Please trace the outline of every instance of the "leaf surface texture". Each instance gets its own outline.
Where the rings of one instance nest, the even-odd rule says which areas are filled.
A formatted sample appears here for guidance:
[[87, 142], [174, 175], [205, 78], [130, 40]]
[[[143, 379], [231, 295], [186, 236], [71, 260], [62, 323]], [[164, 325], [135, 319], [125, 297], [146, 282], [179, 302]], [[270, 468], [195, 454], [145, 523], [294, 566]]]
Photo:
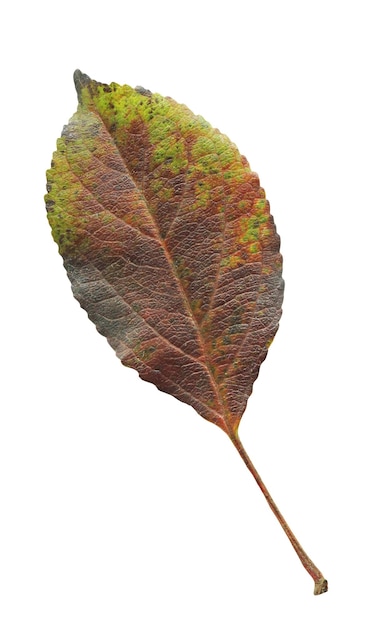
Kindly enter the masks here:
[[134, 368], [144, 380], [152, 382], [160, 389], [193, 406], [200, 415], [219, 426], [229, 435], [235, 434], [260, 367], [278, 327], [283, 296], [282, 265], [278, 238], [268, 203], [258, 177], [231, 141], [186, 107], [145, 89], [100, 83], [77, 71], [74, 76], [80, 104], [58, 141], [51, 168], [47, 173], [48, 189], [46, 205], [53, 236], [59, 247], [75, 296], [99, 330], [107, 339], [124, 365]]

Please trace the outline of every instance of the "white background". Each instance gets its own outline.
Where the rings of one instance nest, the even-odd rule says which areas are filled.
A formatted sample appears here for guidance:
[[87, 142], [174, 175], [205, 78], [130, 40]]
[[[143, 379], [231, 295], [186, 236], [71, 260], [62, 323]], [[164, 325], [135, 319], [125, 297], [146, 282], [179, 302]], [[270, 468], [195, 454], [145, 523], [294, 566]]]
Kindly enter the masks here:
[[[203, 2], [71, 2], [13, 2], [2, 8], [1, 65], [1, 301], [2, 409], [0, 428], [0, 621], [3, 626], [126, 626], [209, 626], [386, 624], [386, 305], [386, 22], [383, 1]], [[44, 213], [45, 176], [58, 135], [77, 105], [71, 74], [77, 67], [99, 81], [140, 85], [184, 103], [226, 133], [248, 158], [267, 192], [282, 241], [286, 287], [282, 324], [256, 384], [240, 429], [242, 441], [302, 544], [330, 582], [329, 594], [313, 597], [313, 586], [253, 480], [225, 435], [183, 404], [141, 381], [135, 371], [124, 368], [74, 299]]]

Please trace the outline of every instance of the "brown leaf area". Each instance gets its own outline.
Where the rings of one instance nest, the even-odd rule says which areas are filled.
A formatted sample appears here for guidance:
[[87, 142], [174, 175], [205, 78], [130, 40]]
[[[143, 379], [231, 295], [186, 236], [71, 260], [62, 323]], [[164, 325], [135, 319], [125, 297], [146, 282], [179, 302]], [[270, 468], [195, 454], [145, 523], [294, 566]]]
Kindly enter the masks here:
[[279, 251], [279, 239], [258, 176], [251, 171], [246, 160], [226, 137], [184, 106], [143, 89], [97, 83], [78, 71], [75, 78], [79, 99], [78, 110], [64, 129], [48, 173], [47, 211], [54, 238], [58, 243], [75, 296], [99, 330], [109, 341], [124, 365], [134, 368], [143, 379], [195, 408], [200, 415], [221, 427], [229, 435], [235, 434], [261, 365], [278, 327], [283, 296], [282, 261]]

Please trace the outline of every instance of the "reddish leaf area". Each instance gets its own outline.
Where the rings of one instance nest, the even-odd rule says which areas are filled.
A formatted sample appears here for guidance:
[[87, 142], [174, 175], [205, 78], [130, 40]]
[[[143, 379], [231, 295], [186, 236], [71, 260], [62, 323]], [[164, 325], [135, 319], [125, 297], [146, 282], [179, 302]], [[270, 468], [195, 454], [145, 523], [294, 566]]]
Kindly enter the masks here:
[[160, 389], [193, 406], [200, 415], [221, 427], [229, 435], [235, 434], [260, 367], [278, 327], [283, 296], [282, 261], [279, 251], [279, 239], [258, 177], [228, 138], [182, 105], [141, 88], [100, 84], [77, 71], [74, 76], [79, 99], [78, 110], [64, 129], [47, 175], [48, 187], [46, 202], [49, 220], [76, 297], [98, 329], [109, 341], [124, 365], [134, 368], [144, 380], [152, 382]]

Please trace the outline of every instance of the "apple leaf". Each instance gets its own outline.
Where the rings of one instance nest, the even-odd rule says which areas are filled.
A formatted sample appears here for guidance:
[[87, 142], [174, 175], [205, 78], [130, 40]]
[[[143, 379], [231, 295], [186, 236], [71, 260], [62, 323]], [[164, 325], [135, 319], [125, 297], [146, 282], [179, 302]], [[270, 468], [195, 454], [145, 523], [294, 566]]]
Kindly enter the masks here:
[[229, 139], [183, 105], [142, 88], [99, 83], [77, 70], [74, 75], [79, 103], [77, 111], [64, 128], [47, 175], [47, 215], [75, 296], [101, 334], [105, 336], [124, 365], [134, 368], [144, 380], [154, 383], [159, 389], [192, 406], [201, 416], [217, 425], [228, 435], [256, 480], [307, 570], [315, 580], [315, 594], [327, 590], [326, 580], [304, 552], [285, 522], [240, 442], [238, 427], [262, 363], [278, 328], [283, 296], [282, 259], [279, 250], [280, 243], [265, 195], [257, 175], [251, 171], [246, 159]]

